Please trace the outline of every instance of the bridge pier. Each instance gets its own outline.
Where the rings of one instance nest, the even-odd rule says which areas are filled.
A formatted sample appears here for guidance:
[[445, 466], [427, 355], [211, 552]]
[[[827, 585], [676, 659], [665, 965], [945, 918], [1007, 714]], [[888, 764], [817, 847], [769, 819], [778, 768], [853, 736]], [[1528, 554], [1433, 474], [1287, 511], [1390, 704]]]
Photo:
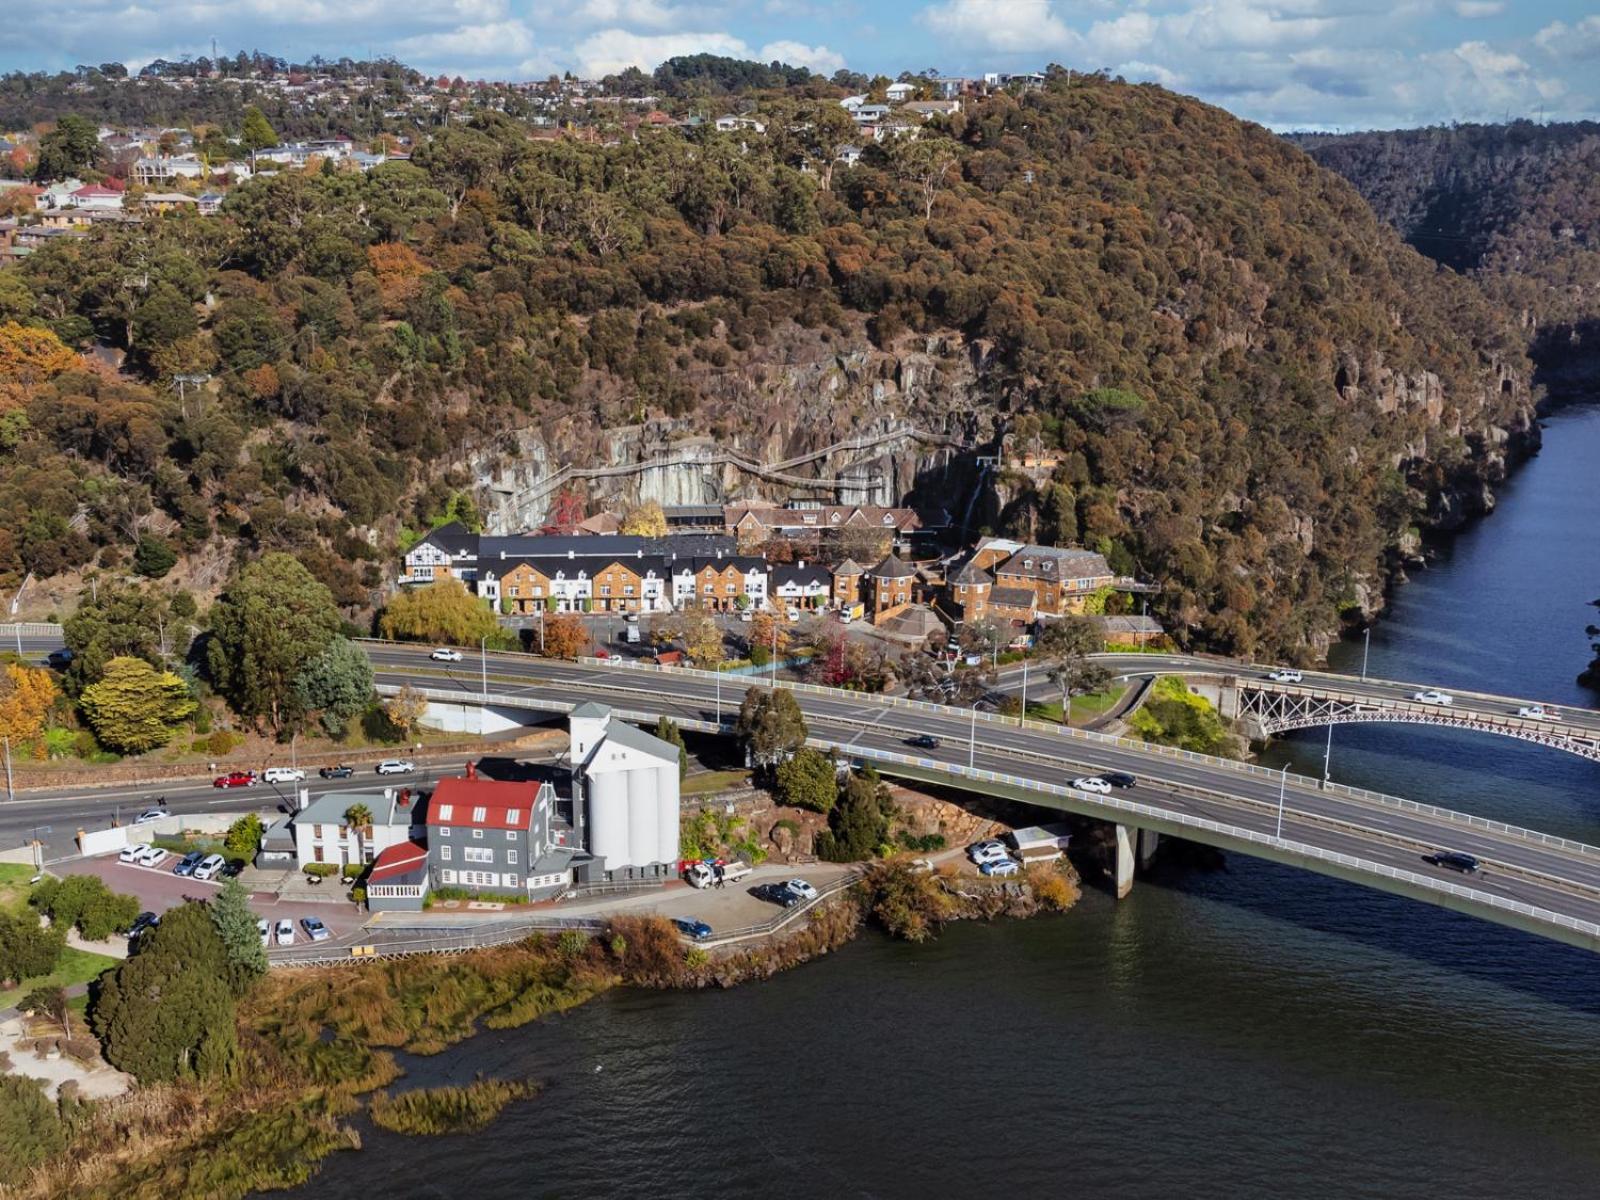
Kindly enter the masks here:
[[1133, 828], [1119, 823], [1114, 826], [1115, 837], [1114, 854], [1115, 896], [1119, 900], [1125, 898], [1132, 890], [1135, 865], [1135, 840], [1140, 832]]
[[1140, 869], [1147, 870], [1150, 866], [1159, 845], [1160, 836], [1156, 831], [1145, 829], [1139, 829], [1137, 841], [1137, 864]]

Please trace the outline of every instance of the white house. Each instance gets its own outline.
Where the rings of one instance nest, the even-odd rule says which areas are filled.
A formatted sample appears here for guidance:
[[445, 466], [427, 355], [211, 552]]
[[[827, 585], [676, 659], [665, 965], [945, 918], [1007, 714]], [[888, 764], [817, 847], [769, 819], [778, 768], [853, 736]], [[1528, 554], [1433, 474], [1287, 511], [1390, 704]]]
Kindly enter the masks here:
[[917, 90], [915, 85], [908, 83], [898, 82], [888, 86], [885, 90], [888, 101], [893, 104], [905, 102], [913, 96]]
[[[410, 789], [387, 789], [381, 794], [330, 791], [310, 801], [308, 791], [300, 790], [301, 806], [290, 820], [298, 866], [321, 862], [337, 866], [372, 863], [383, 850], [423, 835], [419, 805]], [[369, 826], [350, 825], [345, 814], [355, 805], [365, 805], [373, 819]]]
[[764, 121], [754, 117], [730, 114], [719, 117], [715, 122], [715, 128], [720, 132], [734, 132], [742, 129], [749, 130], [759, 133], [765, 133], [766, 125]]
[[179, 178], [200, 179], [206, 175], [206, 165], [197, 155], [141, 157], [133, 164], [134, 181], [143, 186], [166, 182]]
[[772, 569], [772, 596], [779, 607], [812, 608], [825, 604], [831, 592], [831, 577], [829, 571], [821, 565], [802, 560], [796, 563], [775, 565]]

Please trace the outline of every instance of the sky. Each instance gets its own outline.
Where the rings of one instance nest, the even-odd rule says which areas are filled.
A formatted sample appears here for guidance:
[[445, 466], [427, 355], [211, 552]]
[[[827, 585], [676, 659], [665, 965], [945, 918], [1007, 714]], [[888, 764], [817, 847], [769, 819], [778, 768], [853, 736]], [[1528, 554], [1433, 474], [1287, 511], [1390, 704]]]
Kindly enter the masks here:
[[8, 0], [0, 27], [0, 69], [51, 70], [115, 60], [136, 67], [156, 58], [208, 54], [213, 36], [222, 53], [258, 49], [290, 58], [390, 55], [426, 71], [484, 79], [533, 80], [561, 70], [592, 78], [633, 64], [647, 70], [672, 55], [705, 52], [803, 65], [828, 74], [844, 66], [871, 75], [936, 69], [946, 74], [1039, 70], [1049, 63], [1158, 82], [1277, 129], [1387, 128], [1456, 121], [1594, 118], [1600, 111], [1600, 4], [1593, 0], [1047, 0], [403, 0]]

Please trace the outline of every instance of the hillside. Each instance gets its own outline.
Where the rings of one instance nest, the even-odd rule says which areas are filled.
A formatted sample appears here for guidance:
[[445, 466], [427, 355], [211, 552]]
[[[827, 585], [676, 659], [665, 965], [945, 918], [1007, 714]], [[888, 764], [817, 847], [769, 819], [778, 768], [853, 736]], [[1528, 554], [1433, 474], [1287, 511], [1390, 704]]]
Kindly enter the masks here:
[[1303, 135], [1294, 139], [1325, 166], [1350, 180], [1379, 214], [1421, 252], [1477, 280], [1497, 303], [1505, 305], [1528, 331], [1540, 382], [1557, 398], [1594, 393], [1600, 376], [1600, 124], [1588, 122], [1541, 125], [1520, 121], [1504, 126], [1477, 125], [1344, 135]]
[[[221, 218], [164, 218], [41, 251], [0, 277], [0, 312], [103, 350], [95, 367], [38, 365], [0, 398], [0, 581], [125, 562], [141, 535], [184, 553], [183, 581], [215, 587], [231, 556], [291, 549], [354, 611], [385, 578], [403, 526], [430, 518], [464, 490], [488, 513], [516, 512], [530, 482], [562, 465], [613, 462], [696, 438], [771, 461], [906, 420], [981, 448], [1001, 437], [1055, 451], [1053, 475], [1001, 474], [975, 506], [974, 523], [1090, 545], [1165, 585], [1155, 605], [1183, 640], [1237, 652], [1302, 654], [1318, 649], [1343, 609], [1377, 606], [1384, 576], [1424, 523], [1452, 523], [1492, 502], [1488, 487], [1536, 436], [1525, 353], [1475, 287], [1405, 247], [1346, 183], [1279, 138], [1187, 97], [1090, 77], [1024, 97], [996, 96], [848, 168], [833, 159], [852, 134], [833, 106], [774, 91], [759, 94], [766, 134], [648, 129], [616, 145], [534, 140], [506, 117], [483, 115], [367, 176], [314, 169], [262, 177], [232, 193]], [[970, 456], [942, 453], [890, 463], [896, 492], [947, 502], [978, 478]], [[754, 493], [755, 482], [725, 475], [715, 487]], [[212, 376], [180, 397], [175, 375]]]

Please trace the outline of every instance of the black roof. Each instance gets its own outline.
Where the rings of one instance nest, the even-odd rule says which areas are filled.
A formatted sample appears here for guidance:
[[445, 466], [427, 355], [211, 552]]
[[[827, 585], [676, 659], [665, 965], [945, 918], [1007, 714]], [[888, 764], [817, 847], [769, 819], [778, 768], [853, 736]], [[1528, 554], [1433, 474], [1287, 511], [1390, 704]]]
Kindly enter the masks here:
[[502, 578], [519, 565], [526, 564], [548, 578], [555, 578], [558, 574], [565, 578], [575, 578], [581, 573], [591, 578], [614, 563], [623, 565], [642, 576], [653, 570], [659, 576], [665, 578], [669, 573], [667, 559], [660, 555], [649, 554], [638, 556], [631, 554], [570, 558], [563, 556], [517, 555], [480, 562], [480, 575]]
[[774, 584], [781, 585], [787, 583], [814, 584], [827, 585], [831, 579], [827, 569], [815, 563], [804, 564], [777, 564], [772, 569]]
[[458, 522], [452, 521], [431, 531], [422, 541], [431, 543], [453, 556], [463, 551], [474, 553], [478, 551], [479, 535], [472, 532]]

